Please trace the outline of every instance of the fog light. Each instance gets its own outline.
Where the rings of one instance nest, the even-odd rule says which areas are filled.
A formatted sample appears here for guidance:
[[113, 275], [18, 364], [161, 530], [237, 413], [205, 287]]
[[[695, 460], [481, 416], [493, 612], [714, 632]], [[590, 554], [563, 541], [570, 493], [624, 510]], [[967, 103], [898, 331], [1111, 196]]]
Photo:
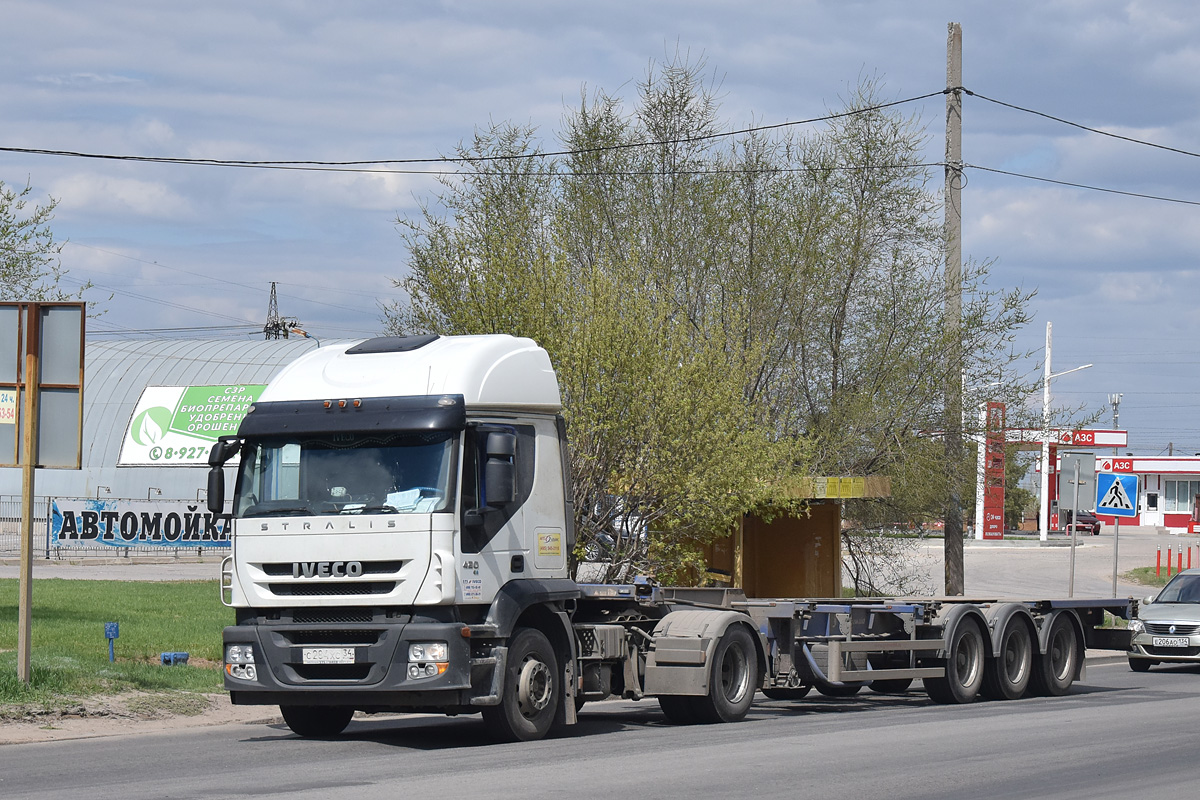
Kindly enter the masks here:
[[233, 678], [241, 680], [252, 681], [256, 681], [256, 667], [252, 664], [227, 664], [225, 668], [227, 675]]
[[409, 665], [408, 673], [410, 678], [417, 678], [421, 677], [422, 673], [420, 666], [416, 664]]

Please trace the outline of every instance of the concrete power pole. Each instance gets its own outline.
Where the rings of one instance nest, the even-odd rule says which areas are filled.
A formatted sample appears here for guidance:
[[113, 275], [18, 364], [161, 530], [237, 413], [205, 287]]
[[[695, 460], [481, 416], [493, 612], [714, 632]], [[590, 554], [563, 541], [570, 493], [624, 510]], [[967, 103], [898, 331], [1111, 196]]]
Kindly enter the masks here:
[[944, 230], [946, 243], [945, 268], [944, 331], [949, 348], [945, 390], [945, 450], [948, 492], [944, 522], [944, 550], [945, 594], [960, 595], [964, 594], [963, 529], [959, 474], [963, 456], [962, 437], [962, 364], [961, 340], [962, 279], [961, 218], [962, 159], [961, 140], [962, 105], [962, 33], [960, 23], [948, 23], [945, 167]]

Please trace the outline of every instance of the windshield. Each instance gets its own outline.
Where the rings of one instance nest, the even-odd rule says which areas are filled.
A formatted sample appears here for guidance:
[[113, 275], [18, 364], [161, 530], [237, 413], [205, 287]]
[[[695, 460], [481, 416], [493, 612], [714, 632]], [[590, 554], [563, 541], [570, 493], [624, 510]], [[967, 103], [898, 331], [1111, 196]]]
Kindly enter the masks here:
[[1200, 574], [1181, 574], [1171, 581], [1154, 600], [1154, 604], [1163, 603], [1200, 603]]
[[452, 510], [455, 434], [451, 432], [407, 432], [387, 434], [342, 433], [271, 438], [249, 441], [243, 450], [238, 479], [235, 515], [240, 518], [260, 516], [294, 515], [426, 513]]

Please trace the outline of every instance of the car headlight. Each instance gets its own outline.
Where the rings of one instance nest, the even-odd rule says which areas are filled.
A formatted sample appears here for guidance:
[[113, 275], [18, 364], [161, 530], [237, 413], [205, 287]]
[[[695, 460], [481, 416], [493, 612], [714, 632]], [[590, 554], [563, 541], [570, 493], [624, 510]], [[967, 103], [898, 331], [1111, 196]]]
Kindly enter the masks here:
[[225, 662], [228, 664], [251, 664], [255, 663], [254, 651], [252, 646], [248, 644], [233, 644], [226, 647], [225, 656]]
[[1144, 632], [1145, 626], [1141, 620], [1135, 618], [1129, 622], [1129, 629], [1132, 634], [1138, 634]]

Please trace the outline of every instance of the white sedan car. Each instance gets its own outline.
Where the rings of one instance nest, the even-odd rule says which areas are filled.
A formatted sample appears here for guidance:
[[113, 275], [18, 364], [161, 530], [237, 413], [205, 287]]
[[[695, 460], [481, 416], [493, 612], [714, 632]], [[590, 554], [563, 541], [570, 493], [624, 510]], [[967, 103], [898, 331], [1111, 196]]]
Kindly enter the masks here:
[[1139, 608], [1136, 618], [1131, 621], [1132, 647], [1128, 656], [1130, 668], [1135, 671], [1145, 671], [1157, 663], [1200, 663], [1200, 569], [1189, 569], [1178, 574], [1156, 595], [1148, 598]]

